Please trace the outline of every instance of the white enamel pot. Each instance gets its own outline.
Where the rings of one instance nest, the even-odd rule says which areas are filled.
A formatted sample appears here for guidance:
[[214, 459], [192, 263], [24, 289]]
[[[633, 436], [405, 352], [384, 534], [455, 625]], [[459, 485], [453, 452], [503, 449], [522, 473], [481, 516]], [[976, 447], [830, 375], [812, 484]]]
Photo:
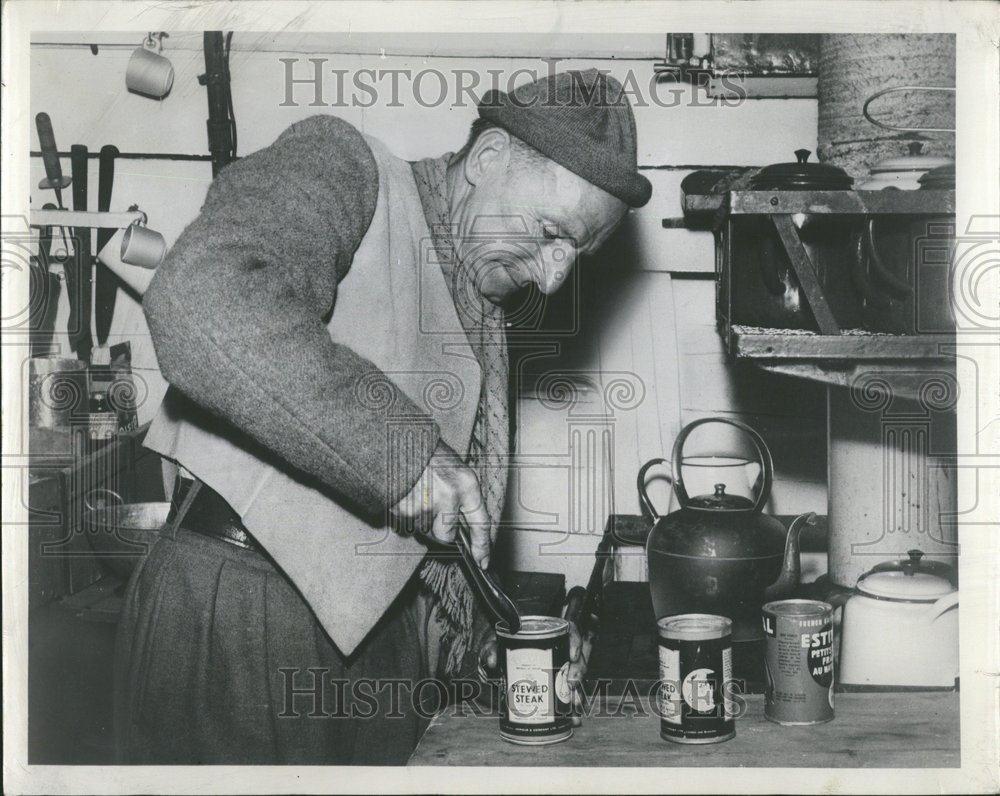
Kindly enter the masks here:
[[855, 592], [844, 604], [840, 658], [840, 684], [846, 686], [932, 688], [953, 688], [959, 673], [959, 633], [958, 614], [959, 592], [944, 573], [947, 568], [935, 562], [920, 562], [923, 552], [914, 550], [907, 561], [887, 562], [860, 576]]

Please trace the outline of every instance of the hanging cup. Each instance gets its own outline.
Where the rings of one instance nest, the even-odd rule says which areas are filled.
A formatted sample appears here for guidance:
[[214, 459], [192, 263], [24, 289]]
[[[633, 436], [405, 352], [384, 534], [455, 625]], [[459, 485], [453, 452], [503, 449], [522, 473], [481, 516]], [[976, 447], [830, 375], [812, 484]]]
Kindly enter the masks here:
[[[143, 295], [155, 272], [155, 268], [162, 259], [165, 246], [161, 234], [136, 224], [127, 228], [117, 230], [114, 235], [98, 253], [98, 259], [124, 282], [129, 287], [139, 295]], [[159, 238], [161, 246], [154, 246], [155, 240], [142, 247], [145, 253], [140, 255], [135, 229], [139, 229], [139, 237], [146, 237], [143, 233]], [[125, 262], [125, 256], [135, 262]], [[155, 262], [151, 267], [145, 262]]]
[[125, 263], [149, 269], [155, 269], [161, 264], [166, 252], [166, 242], [162, 235], [154, 230], [135, 222], [125, 229], [121, 242], [120, 253], [121, 260]]
[[126, 69], [125, 81], [129, 91], [157, 100], [163, 99], [170, 91], [174, 80], [174, 69], [169, 59], [149, 48], [157, 46], [150, 36], [144, 44], [133, 51]]

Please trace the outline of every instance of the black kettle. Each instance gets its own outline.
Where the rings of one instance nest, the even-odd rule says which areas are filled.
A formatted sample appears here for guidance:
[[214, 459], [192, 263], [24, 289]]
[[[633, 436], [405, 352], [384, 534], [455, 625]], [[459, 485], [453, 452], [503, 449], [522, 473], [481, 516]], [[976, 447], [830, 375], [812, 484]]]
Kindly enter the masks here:
[[[652, 602], [656, 618], [684, 613], [702, 613], [726, 616], [733, 620], [735, 642], [762, 638], [760, 610], [765, 601], [789, 596], [799, 584], [801, 574], [799, 536], [803, 523], [813, 524], [815, 513], [801, 515], [787, 531], [781, 522], [761, 511], [769, 498], [773, 477], [773, 459], [759, 432], [741, 422], [727, 418], [702, 418], [685, 426], [674, 443], [671, 460], [671, 481], [680, 508], [661, 517], [651, 503], [645, 485], [646, 474], [653, 465], [667, 462], [661, 458], [649, 460], [639, 471], [637, 485], [642, 506], [655, 520], [646, 544]], [[726, 485], [716, 484], [714, 494], [689, 497], [682, 479], [681, 460], [684, 444], [693, 429], [708, 423], [724, 423], [740, 429], [753, 441], [761, 470], [754, 488], [755, 499], [726, 493]]]

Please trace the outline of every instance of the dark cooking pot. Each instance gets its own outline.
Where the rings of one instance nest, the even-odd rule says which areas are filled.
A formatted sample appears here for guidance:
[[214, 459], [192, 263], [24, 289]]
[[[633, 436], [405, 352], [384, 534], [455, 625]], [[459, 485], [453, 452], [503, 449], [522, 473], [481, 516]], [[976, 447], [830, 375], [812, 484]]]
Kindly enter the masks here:
[[83, 515], [83, 526], [96, 558], [114, 574], [127, 580], [136, 566], [148, 553], [166, 523], [171, 504], [167, 502], [148, 502], [127, 504], [114, 491], [101, 489], [88, 494], [85, 500], [86, 508]]
[[752, 179], [751, 184], [754, 190], [849, 190], [853, 184], [853, 179], [842, 169], [833, 165], [808, 161], [811, 151], [804, 149], [795, 150], [796, 161], [773, 164], [763, 168]]
[[[677, 437], [673, 448], [671, 466], [673, 487], [680, 509], [659, 517], [646, 491], [645, 476], [650, 467], [666, 460], [654, 458], [640, 469], [637, 484], [642, 505], [656, 520], [646, 546], [652, 602], [656, 618], [685, 613], [703, 613], [727, 616], [734, 621], [734, 640], [743, 641], [762, 637], [760, 611], [764, 601], [790, 595], [800, 579], [799, 533], [803, 522], [812, 522], [813, 513], [796, 518], [787, 532], [781, 522], [761, 511], [769, 497], [773, 476], [773, 462], [767, 446], [755, 430], [740, 422], [726, 418], [704, 418], [688, 424]], [[715, 494], [688, 497], [682, 478], [681, 459], [685, 440], [696, 427], [713, 422], [735, 426], [748, 435], [754, 444], [761, 466], [754, 500], [726, 493], [724, 484], [716, 485]]]
[[[953, 327], [948, 289], [949, 277], [948, 270], [939, 266], [941, 257], [920, 258], [922, 250], [946, 249], [951, 220], [924, 216], [871, 215], [865, 222], [865, 227], [856, 238], [854, 282], [863, 299], [862, 326], [872, 331], [896, 334], [920, 334], [947, 331]], [[921, 154], [921, 142], [912, 142], [909, 155], [883, 161], [871, 170], [872, 177], [860, 186], [860, 190], [893, 190], [946, 189], [954, 187], [954, 162], [947, 158]]]
[[[951, 279], [950, 264], [954, 245], [954, 216], [870, 216], [863, 234], [858, 236], [855, 263], [855, 283], [864, 298], [863, 326], [871, 331], [913, 335], [951, 333], [954, 329], [950, 285]], [[925, 173], [909, 184], [918, 185], [920, 190], [954, 190], [955, 163], [946, 163]]]
[[[955, 217], [951, 215], [914, 219], [911, 223], [914, 258], [917, 264], [916, 285], [916, 317], [912, 329], [919, 334], [953, 333], [955, 329], [951, 286], [952, 278], [952, 266], [956, 242], [955, 235]], [[934, 169], [920, 178], [920, 190], [956, 190], [955, 164], [951, 163]]]

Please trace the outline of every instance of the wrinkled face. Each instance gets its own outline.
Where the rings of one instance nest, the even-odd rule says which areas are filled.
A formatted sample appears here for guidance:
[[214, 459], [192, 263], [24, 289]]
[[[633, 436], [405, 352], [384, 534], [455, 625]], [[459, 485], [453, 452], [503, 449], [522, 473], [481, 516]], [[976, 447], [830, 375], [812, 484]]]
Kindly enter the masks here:
[[626, 213], [627, 204], [554, 162], [535, 153], [528, 153], [503, 130], [489, 130], [481, 135], [463, 162], [457, 202], [453, 203], [453, 223], [457, 225], [456, 245], [461, 265], [474, 280], [482, 296], [499, 305], [531, 283], [545, 294], [551, 294], [565, 281], [579, 256], [593, 253], [602, 246]]

